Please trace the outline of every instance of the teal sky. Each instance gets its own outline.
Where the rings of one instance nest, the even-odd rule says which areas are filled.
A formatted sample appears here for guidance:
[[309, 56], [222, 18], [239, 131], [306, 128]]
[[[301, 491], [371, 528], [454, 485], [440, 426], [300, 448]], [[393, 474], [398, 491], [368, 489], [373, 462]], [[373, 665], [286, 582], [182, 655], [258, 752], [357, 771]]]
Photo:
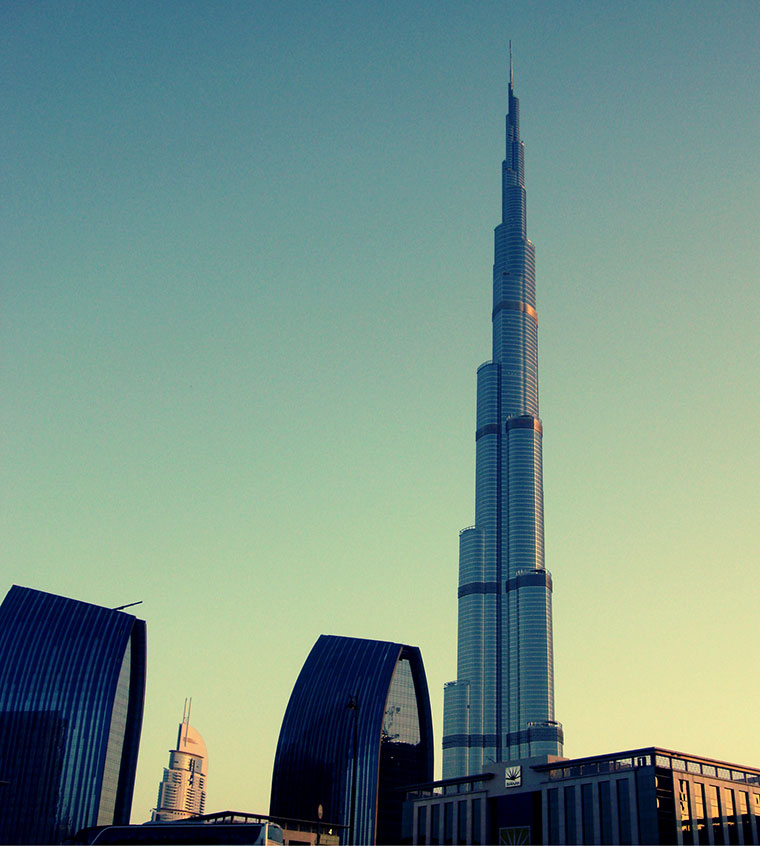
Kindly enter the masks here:
[[0, 5], [2, 378], [2, 594], [13, 582], [112, 607], [137, 600], [148, 625], [148, 687], [133, 819], [143, 821], [153, 804], [187, 695], [210, 754], [207, 808], [267, 812], [272, 763], [282, 715], [301, 664], [321, 632], [418, 644], [427, 667], [439, 759], [443, 684], [454, 678], [458, 531], [474, 519], [475, 369], [490, 356], [492, 232], [500, 213], [508, 39], [512, 39], [526, 153], [529, 235], [536, 245], [548, 567], [554, 576], [557, 717], [564, 723], [568, 756], [656, 745], [758, 766], [760, 742], [756, 729], [760, 447], [758, 443], [760, 130], [760, 6], [755, 2], [259, 2], [100, 2], [6, 2]]

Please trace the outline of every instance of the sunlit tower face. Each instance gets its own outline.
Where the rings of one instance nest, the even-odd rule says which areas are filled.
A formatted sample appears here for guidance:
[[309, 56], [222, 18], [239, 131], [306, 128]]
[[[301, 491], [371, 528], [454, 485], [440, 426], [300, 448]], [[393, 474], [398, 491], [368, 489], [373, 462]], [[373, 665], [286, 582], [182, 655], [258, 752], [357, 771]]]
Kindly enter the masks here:
[[523, 142], [520, 137], [518, 100], [514, 95], [510, 57], [505, 159], [502, 166], [502, 220], [495, 230], [493, 281], [493, 358], [479, 367], [477, 375], [476, 473], [475, 525], [460, 532], [460, 549], [457, 680], [445, 686], [444, 697], [443, 777], [447, 778], [478, 773], [489, 763], [550, 754], [562, 755], [563, 730], [554, 718], [551, 576], [544, 564], [542, 462], [542, 424], [538, 414], [538, 319], [535, 294], [535, 252], [527, 237]]

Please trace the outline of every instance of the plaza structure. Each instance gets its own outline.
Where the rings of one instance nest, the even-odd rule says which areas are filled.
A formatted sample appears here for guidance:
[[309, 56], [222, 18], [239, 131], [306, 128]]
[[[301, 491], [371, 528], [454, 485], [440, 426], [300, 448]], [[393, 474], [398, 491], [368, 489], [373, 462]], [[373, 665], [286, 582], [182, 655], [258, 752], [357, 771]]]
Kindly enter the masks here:
[[190, 723], [190, 714], [192, 702], [186, 700], [182, 721], [179, 726], [176, 748], [170, 751], [169, 766], [164, 769], [163, 776], [159, 786], [157, 805], [152, 813], [151, 822], [171, 822], [205, 814], [206, 783], [208, 768], [208, 758], [205, 744], [200, 734]]
[[0, 788], [0, 843], [61, 843], [86, 826], [129, 823], [144, 704], [146, 652], [146, 623], [119, 609], [110, 609], [20, 586], [13, 586], [0, 607], [0, 781], [5, 782]]
[[478, 775], [417, 786], [409, 795], [411, 808], [404, 842], [422, 844], [673, 844], [677, 846], [747, 846], [760, 844], [760, 769], [653, 747], [622, 752], [575, 759], [558, 759], [545, 756], [510, 764], [491, 764]]
[[542, 423], [538, 415], [538, 316], [536, 307], [535, 248], [527, 237], [524, 146], [520, 136], [519, 103], [514, 94], [510, 59], [505, 159], [502, 166], [502, 215], [496, 230], [493, 275], [492, 358], [477, 370], [477, 390], [475, 524], [461, 531], [458, 596], [457, 679], [444, 688], [443, 776], [447, 778], [477, 774], [489, 763], [545, 755], [562, 755], [563, 729], [555, 719], [552, 626], [552, 578], [544, 563], [542, 460]]
[[270, 809], [270, 818], [309, 821], [319, 820], [341, 832], [340, 843], [371, 844], [400, 844], [405, 786], [431, 780], [433, 771], [433, 745], [431, 712], [427, 684], [420, 652], [416, 647], [390, 642], [322, 635], [313, 647], [297, 679], [284, 716], [275, 756]]

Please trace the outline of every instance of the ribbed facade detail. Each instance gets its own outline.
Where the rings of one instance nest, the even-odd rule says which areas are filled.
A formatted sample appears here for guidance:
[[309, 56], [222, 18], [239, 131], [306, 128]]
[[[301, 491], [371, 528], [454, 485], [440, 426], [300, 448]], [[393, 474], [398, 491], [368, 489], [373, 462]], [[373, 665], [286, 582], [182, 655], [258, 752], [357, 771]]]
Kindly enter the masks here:
[[325, 824], [346, 825], [348, 835], [341, 834], [341, 842], [364, 844], [401, 843], [401, 819], [405, 785], [430, 781], [433, 776], [432, 722], [428, 690], [420, 652], [417, 648], [388, 642], [322, 635], [310, 652], [293, 689], [282, 724], [274, 763], [270, 815], [276, 818], [314, 820], [320, 815]]
[[457, 679], [444, 687], [443, 778], [476, 774], [488, 763], [546, 754], [562, 755], [562, 728], [554, 719], [551, 577], [544, 569], [542, 461], [542, 426], [539, 416], [538, 385], [538, 318], [535, 293], [535, 250], [527, 237], [524, 147], [519, 130], [519, 104], [509, 80], [506, 154], [502, 169], [502, 222], [495, 228], [492, 323], [492, 360], [480, 366], [477, 377], [475, 525], [460, 533]]
[[144, 701], [146, 644], [145, 623], [129, 614], [14, 585], [0, 607], [0, 777], [9, 783], [1, 788], [0, 843], [59, 843], [87, 826], [129, 823]]

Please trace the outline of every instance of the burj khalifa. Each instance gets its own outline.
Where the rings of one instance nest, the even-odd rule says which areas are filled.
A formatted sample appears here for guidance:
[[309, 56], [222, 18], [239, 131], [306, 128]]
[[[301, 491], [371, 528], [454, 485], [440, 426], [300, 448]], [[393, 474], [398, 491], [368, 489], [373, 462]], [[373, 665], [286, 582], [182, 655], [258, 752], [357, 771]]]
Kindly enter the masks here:
[[561, 724], [555, 721], [552, 628], [552, 578], [544, 563], [542, 460], [542, 430], [538, 400], [538, 320], [535, 297], [535, 252], [526, 230], [526, 195], [524, 179], [524, 146], [519, 133], [519, 100], [514, 96], [512, 60], [510, 55], [505, 159], [502, 166], [502, 217], [496, 229], [493, 275], [493, 357], [477, 370], [476, 476], [475, 525], [460, 532], [457, 679], [444, 687], [443, 778], [477, 774], [490, 763], [547, 755], [562, 755], [563, 734]]

